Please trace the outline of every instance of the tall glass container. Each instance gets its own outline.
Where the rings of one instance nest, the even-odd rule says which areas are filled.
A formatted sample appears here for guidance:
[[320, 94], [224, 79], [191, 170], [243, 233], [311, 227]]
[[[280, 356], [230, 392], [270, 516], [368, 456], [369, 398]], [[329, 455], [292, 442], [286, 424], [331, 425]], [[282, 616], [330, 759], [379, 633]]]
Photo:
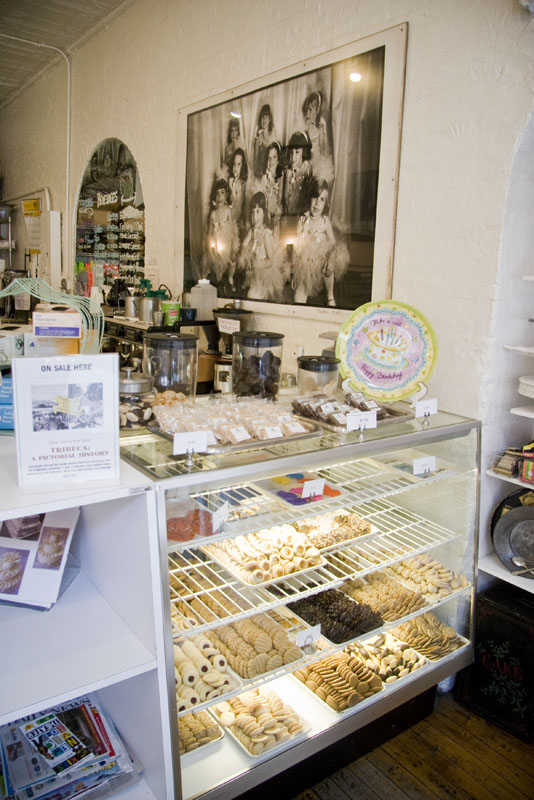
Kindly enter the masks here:
[[257, 396], [270, 399], [277, 399], [279, 388], [281, 371], [283, 339], [284, 335], [279, 333], [250, 331], [240, 331], [233, 334], [233, 361], [232, 365], [233, 391], [238, 396]]
[[196, 392], [198, 355], [198, 335], [179, 333], [146, 333], [143, 338], [144, 343], [143, 372], [151, 376], [153, 380], [155, 389], [160, 392], [171, 390], [182, 393], [187, 396], [194, 396]]

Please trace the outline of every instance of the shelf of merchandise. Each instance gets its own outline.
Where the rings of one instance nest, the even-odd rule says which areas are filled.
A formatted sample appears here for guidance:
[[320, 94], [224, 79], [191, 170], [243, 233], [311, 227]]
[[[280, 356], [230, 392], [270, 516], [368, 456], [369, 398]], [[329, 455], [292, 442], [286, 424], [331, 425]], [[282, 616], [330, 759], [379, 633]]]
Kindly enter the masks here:
[[478, 568], [485, 573], [518, 587], [530, 593], [534, 593], [534, 579], [525, 578], [517, 575], [513, 575], [502, 563], [494, 552], [493, 552], [479, 559]]
[[[257, 759], [247, 755], [227, 734], [218, 742], [181, 757], [179, 766], [183, 800], [231, 800], [361, 728], [469, 664], [473, 658], [470, 637], [474, 587], [474, 548], [478, 483], [479, 423], [439, 413], [425, 430], [417, 420], [366, 433], [365, 441], [359, 441], [359, 434], [326, 434], [298, 442], [261, 447], [249, 452], [196, 456], [188, 466], [184, 458], [173, 458], [167, 442], [156, 436], [134, 437], [122, 446], [123, 455], [156, 482], [163, 597], [171, 598], [164, 615], [169, 702], [178, 721], [191, 710], [177, 714], [175, 702], [173, 645], [182, 639], [261, 612], [298, 621], [284, 626], [290, 639], [307, 626], [286, 607], [291, 601], [340, 586], [348, 578], [360, 578], [427, 551], [452, 570], [467, 575], [467, 585], [435, 602], [350, 641], [363, 641], [376, 632], [389, 630], [429, 610], [459, 633], [465, 644], [439, 661], [432, 662], [343, 713], [335, 713], [289, 673], [344, 648], [348, 643], [306, 646], [302, 659], [235, 685], [223, 697], [230, 698], [248, 689], [263, 687], [278, 692], [311, 726], [306, 736]], [[369, 534], [323, 552], [324, 564], [260, 587], [245, 585], [202, 548], [214, 542], [340, 510], [355, 512], [374, 526]], [[215, 512], [228, 501], [229, 518], [217, 535], [180, 543], [167, 541], [167, 503], [186, 501]], [[343, 491], [340, 495], [302, 506], [291, 506], [261, 487], [262, 480], [298, 471], [312, 472]], [[406, 448], [420, 448], [422, 456], [432, 454], [457, 467], [420, 479], [385, 465], [374, 457]], [[221, 700], [221, 696], [196, 704], [193, 710], [208, 709]], [[223, 597], [230, 608], [217, 617], [212, 611]], [[178, 729], [171, 731], [174, 752], [178, 752]], [[193, 603], [194, 615], [184, 603]]]
[[155, 493], [146, 478], [126, 463], [121, 464], [121, 480], [106, 487], [87, 483], [71, 488], [23, 491], [17, 484], [15, 440], [0, 438], [0, 520], [80, 506], [80, 514], [70, 548], [73, 577], [50, 610], [46, 611], [5, 602], [0, 605], [0, 638], [3, 643], [0, 670], [0, 724], [7, 724], [24, 716], [95, 691], [127, 746], [144, 766], [141, 781], [120, 791], [127, 800], [167, 800], [173, 797], [175, 778], [170, 738], [171, 716], [168, 701], [162, 623], [163, 608]]
[[[530, 579], [512, 574], [502, 563], [494, 551], [482, 557], [479, 557], [478, 566], [479, 570], [487, 574], [518, 587], [530, 593], [534, 593], [534, 579]], [[530, 490], [534, 490], [534, 486], [516, 477], [504, 475], [498, 473], [491, 469], [486, 469], [487, 476]]]

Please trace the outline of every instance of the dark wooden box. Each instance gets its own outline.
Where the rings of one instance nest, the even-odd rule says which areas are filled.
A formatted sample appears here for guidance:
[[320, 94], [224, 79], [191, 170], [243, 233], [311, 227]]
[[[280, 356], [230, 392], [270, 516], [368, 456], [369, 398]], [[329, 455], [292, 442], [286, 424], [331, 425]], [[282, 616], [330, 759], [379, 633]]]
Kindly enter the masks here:
[[534, 733], [534, 595], [503, 582], [476, 597], [475, 656], [473, 664], [459, 674], [455, 689], [457, 700], [520, 738], [531, 741]]

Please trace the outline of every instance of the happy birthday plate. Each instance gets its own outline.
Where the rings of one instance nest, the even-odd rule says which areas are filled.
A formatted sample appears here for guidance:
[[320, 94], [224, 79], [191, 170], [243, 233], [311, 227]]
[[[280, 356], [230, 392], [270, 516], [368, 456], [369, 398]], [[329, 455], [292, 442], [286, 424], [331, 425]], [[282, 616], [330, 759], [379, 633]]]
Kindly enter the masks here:
[[336, 356], [341, 359], [340, 370], [343, 378], [349, 379], [352, 388], [376, 399], [399, 400], [415, 393], [432, 373], [437, 351], [437, 346], [434, 333], [427, 319], [410, 305], [393, 300], [366, 303], [355, 310], [341, 329], [336, 342]]

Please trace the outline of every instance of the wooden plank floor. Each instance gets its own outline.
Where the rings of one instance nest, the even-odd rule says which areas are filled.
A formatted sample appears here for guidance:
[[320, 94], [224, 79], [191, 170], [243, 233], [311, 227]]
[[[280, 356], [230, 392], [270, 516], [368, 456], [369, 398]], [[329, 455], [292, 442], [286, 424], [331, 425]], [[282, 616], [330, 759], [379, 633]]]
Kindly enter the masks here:
[[404, 732], [298, 795], [294, 800], [534, 800], [534, 746], [525, 743], [457, 703], [451, 694], [437, 696], [434, 714]]

